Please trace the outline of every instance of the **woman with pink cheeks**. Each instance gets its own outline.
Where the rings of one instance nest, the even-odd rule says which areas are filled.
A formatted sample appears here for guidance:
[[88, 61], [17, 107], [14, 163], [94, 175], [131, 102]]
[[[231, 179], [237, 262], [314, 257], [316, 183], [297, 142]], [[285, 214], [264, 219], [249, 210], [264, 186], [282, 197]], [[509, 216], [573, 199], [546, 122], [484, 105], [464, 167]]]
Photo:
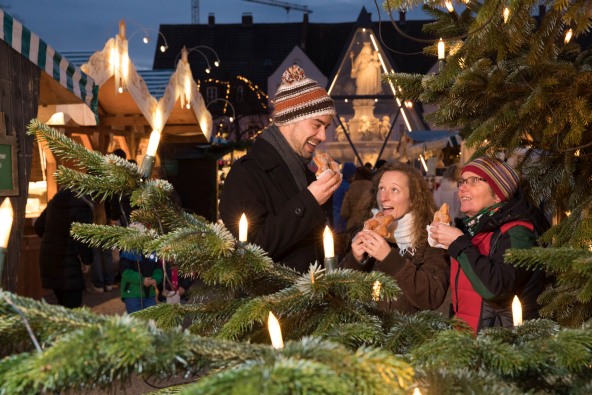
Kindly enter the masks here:
[[416, 170], [404, 164], [388, 164], [380, 168], [374, 179], [374, 188], [378, 205], [384, 214], [394, 218], [390, 231], [392, 237], [385, 239], [372, 230], [360, 230], [353, 239], [351, 245], [351, 252], [347, 254], [341, 264], [345, 268], [364, 271], [381, 271], [393, 277], [403, 292], [396, 300], [380, 302], [380, 308], [386, 311], [398, 311], [406, 313], [414, 313], [421, 310], [434, 310], [441, 306], [445, 299], [448, 287], [449, 263], [445, 250], [431, 247], [427, 243], [427, 226], [432, 220], [435, 209], [433, 196], [421, 174]]
[[503, 161], [489, 157], [480, 157], [466, 164], [462, 171], [458, 193], [461, 204], [459, 209], [466, 215], [456, 228], [443, 223], [433, 223], [430, 227], [431, 237], [438, 243], [447, 248], [451, 259], [451, 296], [454, 315], [463, 320], [476, 332], [482, 328], [498, 326], [513, 327], [511, 304], [515, 295], [521, 300], [524, 319], [538, 318], [538, 306], [536, 300], [544, 286], [544, 273], [515, 267], [505, 262], [504, 255], [508, 249], [530, 248], [536, 245], [537, 236], [543, 233], [546, 227], [546, 221], [540, 212], [526, 201], [519, 190], [519, 177], [515, 170]]

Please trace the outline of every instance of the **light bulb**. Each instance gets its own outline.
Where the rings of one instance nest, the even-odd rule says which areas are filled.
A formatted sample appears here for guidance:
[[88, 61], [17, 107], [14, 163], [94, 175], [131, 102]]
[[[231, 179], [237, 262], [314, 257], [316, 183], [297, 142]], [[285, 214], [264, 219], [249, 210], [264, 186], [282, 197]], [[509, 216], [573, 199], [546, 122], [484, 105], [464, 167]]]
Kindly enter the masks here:
[[214, 60], [214, 65], [217, 67], [221, 66], [220, 65], [220, 61], [216, 60], [215, 62]]
[[504, 23], [507, 23], [510, 13], [510, 11], [508, 7], [505, 7], [503, 11], [503, 19]]
[[234, 119], [231, 115], [231, 117], [229, 117], [229, 121], [232, 122], [234, 121]]
[[206, 68], [205, 71], [205, 72], [209, 74], [211, 71], [211, 69], [210, 68]]
[[118, 90], [119, 93], [123, 93], [123, 87], [119, 87]]
[[146, 44], [150, 43], [149, 42], [149, 36], [144, 36], [143, 38], [143, 42]]
[[160, 51], [164, 53], [166, 50], [167, 49], [165, 45], [161, 45], [160, 47]]
[[438, 52], [438, 59], [440, 60], [444, 60], [445, 58], [445, 44], [441, 37], [440, 39], [437, 46]]
[[454, 12], [454, 8], [452, 3], [449, 1], [445, 1], [445, 5], [447, 9], [450, 13], [453, 13]]
[[564, 41], [565, 44], [569, 43], [573, 35], [573, 29], [570, 28], [565, 34]]

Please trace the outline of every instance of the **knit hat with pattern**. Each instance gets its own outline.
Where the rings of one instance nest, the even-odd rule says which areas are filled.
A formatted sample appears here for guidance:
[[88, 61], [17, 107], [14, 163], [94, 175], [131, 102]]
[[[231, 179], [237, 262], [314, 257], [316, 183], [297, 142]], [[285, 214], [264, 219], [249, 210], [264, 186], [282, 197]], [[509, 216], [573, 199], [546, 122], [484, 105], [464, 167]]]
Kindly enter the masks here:
[[279, 126], [284, 125], [319, 116], [328, 115], [335, 115], [336, 112], [333, 101], [326, 91], [315, 81], [307, 77], [302, 69], [296, 65], [292, 65], [282, 74], [282, 81], [276, 93], [273, 114], [274, 123]]
[[462, 172], [472, 172], [485, 179], [494, 192], [502, 201], [506, 201], [512, 198], [518, 189], [519, 183], [519, 177], [515, 170], [506, 163], [495, 158], [487, 157], [481, 157], [466, 164], [463, 168]]

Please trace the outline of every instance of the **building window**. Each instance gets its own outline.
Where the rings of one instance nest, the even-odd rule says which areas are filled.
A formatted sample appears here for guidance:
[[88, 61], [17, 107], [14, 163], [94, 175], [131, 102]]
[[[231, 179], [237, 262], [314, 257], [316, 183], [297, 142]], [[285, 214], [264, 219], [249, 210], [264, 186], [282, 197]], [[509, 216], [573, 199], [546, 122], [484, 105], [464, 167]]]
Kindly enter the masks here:
[[244, 100], [244, 86], [240, 85], [236, 87], [236, 96], [235, 101], [238, 102], [243, 102]]
[[218, 92], [217, 87], [213, 86], [210, 86], [206, 88], [206, 102], [208, 103], [218, 98]]

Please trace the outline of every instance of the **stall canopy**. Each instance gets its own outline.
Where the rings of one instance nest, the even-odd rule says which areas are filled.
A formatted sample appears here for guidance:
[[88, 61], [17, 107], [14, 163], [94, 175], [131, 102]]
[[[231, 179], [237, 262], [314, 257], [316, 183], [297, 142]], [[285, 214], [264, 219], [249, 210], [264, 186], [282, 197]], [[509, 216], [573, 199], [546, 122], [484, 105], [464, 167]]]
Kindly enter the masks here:
[[417, 156], [425, 151], [432, 151], [444, 149], [449, 146], [452, 147], [460, 146], [462, 142], [462, 139], [458, 132], [443, 130], [423, 130], [421, 131], [414, 131], [407, 133], [408, 143], [408, 154], [412, 157]]
[[92, 110], [93, 116], [86, 118], [91, 120], [90, 124], [96, 124], [98, 90], [92, 78], [83, 73], [80, 68], [73, 64], [40, 38], [7, 13], [0, 9], [0, 39], [4, 41], [16, 51], [46, 72], [41, 73], [39, 104], [47, 106], [65, 104], [77, 104], [84, 103], [84, 111]]

